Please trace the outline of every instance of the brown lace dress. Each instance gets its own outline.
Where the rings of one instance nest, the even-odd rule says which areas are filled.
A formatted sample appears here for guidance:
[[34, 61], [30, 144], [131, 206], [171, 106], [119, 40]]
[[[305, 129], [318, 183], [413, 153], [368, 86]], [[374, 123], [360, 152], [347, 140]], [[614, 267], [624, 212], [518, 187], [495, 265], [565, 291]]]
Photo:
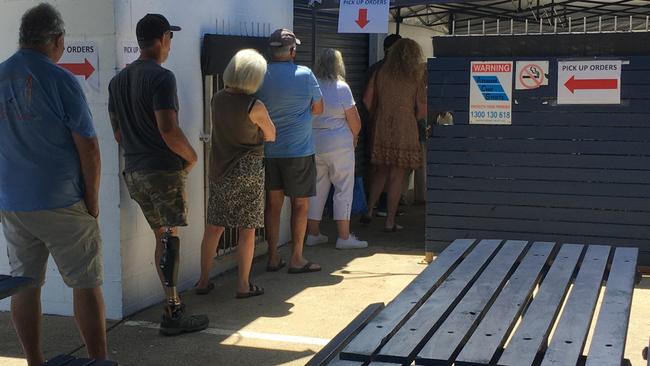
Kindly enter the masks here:
[[370, 82], [374, 90], [373, 105], [370, 110], [374, 122], [371, 139], [371, 163], [375, 165], [384, 165], [410, 169], [418, 169], [422, 163], [422, 147], [419, 141], [416, 111], [417, 100], [426, 101], [426, 88], [424, 80], [416, 82], [402, 80], [392, 76], [381, 69]]

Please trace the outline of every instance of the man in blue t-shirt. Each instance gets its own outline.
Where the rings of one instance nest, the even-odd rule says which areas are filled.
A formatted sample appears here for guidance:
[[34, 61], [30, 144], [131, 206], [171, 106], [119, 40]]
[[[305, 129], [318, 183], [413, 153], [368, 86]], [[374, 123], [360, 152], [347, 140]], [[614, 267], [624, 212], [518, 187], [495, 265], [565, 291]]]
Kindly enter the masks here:
[[23, 15], [20, 30], [20, 49], [0, 66], [0, 218], [6, 242], [12, 276], [28, 277], [34, 280], [33, 285], [16, 293], [11, 299], [12, 320], [29, 365], [41, 365], [45, 362], [41, 347], [41, 313], [40, 302], [41, 288], [44, 283], [48, 258], [51, 253], [65, 284], [73, 289], [75, 316], [89, 355], [93, 359], [107, 358], [104, 304], [101, 288], [103, 272], [102, 261], [102, 242], [98, 223], [99, 205], [100, 159], [98, 142], [84, 94], [74, 75], [56, 65], [64, 50], [64, 30], [61, 15], [52, 5], [43, 3], [29, 10]]
[[315, 76], [309, 68], [294, 64], [297, 46], [301, 43], [289, 29], [278, 29], [269, 37], [269, 46], [271, 58], [263, 84], [257, 95], [267, 108], [277, 130], [276, 142], [266, 142], [265, 147], [267, 206], [265, 216], [266, 237], [269, 245], [268, 271], [277, 271], [285, 265], [278, 252], [278, 247], [281, 212], [285, 196], [291, 198], [292, 214], [291, 222], [293, 249], [292, 257], [289, 264], [289, 273], [302, 273], [320, 271], [320, 266], [305, 259], [303, 255], [303, 246], [306, 232], [309, 198], [316, 195], [316, 170], [314, 158], [315, 151], [312, 133], [312, 116], [323, 113], [322, 94]]

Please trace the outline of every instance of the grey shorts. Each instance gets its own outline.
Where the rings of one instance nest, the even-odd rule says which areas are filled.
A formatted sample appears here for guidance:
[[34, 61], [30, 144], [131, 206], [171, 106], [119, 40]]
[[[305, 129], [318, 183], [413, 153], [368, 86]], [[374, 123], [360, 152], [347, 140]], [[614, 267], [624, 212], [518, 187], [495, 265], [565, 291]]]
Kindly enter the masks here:
[[51, 254], [66, 285], [76, 289], [93, 288], [101, 286], [103, 282], [103, 268], [102, 243], [98, 220], [89, 214], [85, 204], [83, 200], [69, 207], [58, 209], [28, 212], [0, 211], [0, 217], [5, 237], [7, 241], [7, 250], [12, 276], [30, 277], [36, 281], [34, 287], [39, 287], [44, 284], [48, 258]]
[[265, 158], [265, 183], [267, 191], [275, 191], [282, 190], [286, 196], [293, 198], [306, 198], [316, 196], [316, 180], [317, 174], [315, 160], [315, 155], [295, 158]]

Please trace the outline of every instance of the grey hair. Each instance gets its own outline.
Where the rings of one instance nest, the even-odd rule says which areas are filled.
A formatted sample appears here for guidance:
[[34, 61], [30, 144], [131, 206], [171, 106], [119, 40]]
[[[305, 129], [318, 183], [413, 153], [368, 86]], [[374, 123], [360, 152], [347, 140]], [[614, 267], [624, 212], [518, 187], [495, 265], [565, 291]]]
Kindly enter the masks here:
[[22, 17], [20, 28], [19, 40], [20, 46], [42, 46], [54, 41], [59, 37], [65, 33], [63, 20], [59, 11], [53, 6], [47, 3], [40, 3], [40, 4], [28, 10]]
[[290, 55], [291, 49], [296, 48], [295, 44], [292, 45], [276, 47], [269, 47], [270, 49], [270, 54], [272, 58], [282, 58], [286, 57]]
[[317, 78], [330, 81], [345, 80], [345, 67], [341, 52], [331, 48], [324, 48], [321, 52], [315, 65], [314, 72]]
[[223, 78], [225, 85], [229, 87], [239, 89], [250, 95], [256, 93], [263, 82], [267, 68], [267, 63], [263, 56], [259, 54], [256, 50], [250, 49], [245, 49], [238, 52], [231, 60], [224, 71]]

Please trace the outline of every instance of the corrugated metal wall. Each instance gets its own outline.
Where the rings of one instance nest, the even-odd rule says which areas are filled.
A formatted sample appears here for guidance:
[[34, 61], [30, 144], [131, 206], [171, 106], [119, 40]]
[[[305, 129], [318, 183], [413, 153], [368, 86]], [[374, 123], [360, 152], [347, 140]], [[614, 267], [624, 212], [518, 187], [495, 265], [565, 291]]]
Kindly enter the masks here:
[[[550, 60], [549, 85], [536, 90], [513, 90], [513, 117], [511, 126], [484, 126], [468, 124], [470, 61], [501, 59], [484, 57], [441, 57], [429, 60], [429, 105], [435, 110], [453, 111], [455, 126], [435, 126], [428, 148], [428, 194], [426, 236], [429, 250], [438, 251], [457, 237], [541, 240], [640, 247], [640, 264], [650, 266], [650, 56], [615, 57], [630, 62], [623, 65], [621, 105], [558, 106], [555, 102], [557, 93], [557, 57], [538, 57], [534, 60]], [[511, 57], [507, 60], [533, 59]]]

